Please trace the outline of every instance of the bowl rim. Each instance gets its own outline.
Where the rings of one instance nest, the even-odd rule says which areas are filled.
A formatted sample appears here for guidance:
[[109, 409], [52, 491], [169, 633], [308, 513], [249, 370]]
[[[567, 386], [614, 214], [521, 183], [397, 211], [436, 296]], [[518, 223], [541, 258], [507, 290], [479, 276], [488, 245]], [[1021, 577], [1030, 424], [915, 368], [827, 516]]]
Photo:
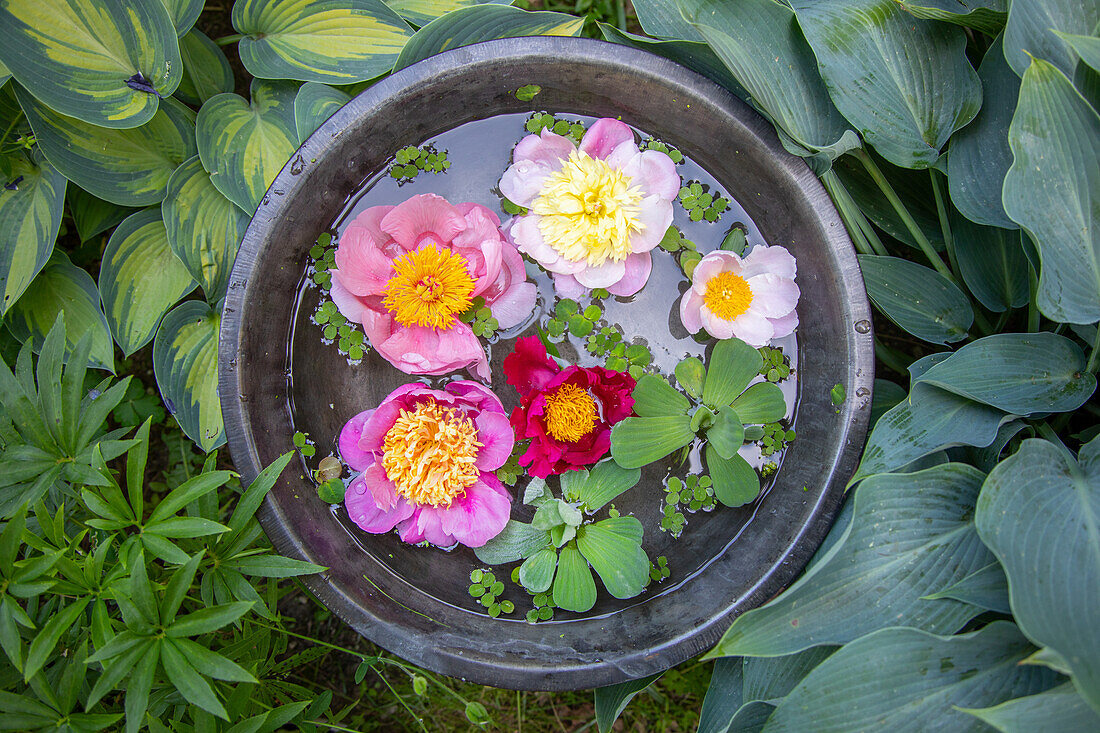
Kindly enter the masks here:
[[[515, 689], [560, 690], [605, 686], [661, 672], [712, 646], [745, 608], [747, 598], [757, 599], [752, 608], [775, 596], [795, 580], [824, 539], [843, 502], [845, 486], [856, 467], [867, 432], [874, 375], [873, 331], [868, 327], [849, 334], [848, 384], [857, 385], [862, 399], [848, 399], [841, 408], [843, 430], [840, 450], [830, 456], [829, 482], [808, 510], [809, 518], [798, 527], [780, 557], [741, 598], [733, 598], [703, 626], [677, 629], [664, 643], [646, 648], [621, 648], [619, 655], [605, 654], [598, 663], [533, 664], [529, 661], [507, 665], [488, 661], [455, 648], [432, 648], [417, 640], [418, 629], [363, 613], [364, 609], [321, 574], [302, 576], [301, 581], [322, 603], [356, 631], [378, 645], [424, 668], [476, 683]], [[405, 67], [366, 89], [322, 124], [291, 157], [269, 187], [268, 193], [293, 186], [300, 170], [294, 171], [295, 161], [320, 159], [321, 145], [361, 113], [375, 113], [419, 83], [458, 67], [510, 59], [516, 63], [535, 58], [612, 67], [659, 78], [664, 84], [703, 99], [734, 117], [775, 155], [777, 169], [799, 189], [822, 227], [822, 236], [840, 266], [837, 279], [851, 301], [845, 305], [854, 323], [871, 323], [870, 309], [851, 239], [822, 184], [802, 159], [784, 150], [772, 125], [727, 89], [689, 69], [652, 52], [594, 39], [567, 37], [526, 37], [483, 42], [446, 51]], [[218, 345], [219, 392], [229, 451], [245, 486], [263, 469], [243, 399], [238, 361], [248, 308], [245, 299], [248, 281], [256, 274], [264, 231], [286, 211], [288, 197], [267, 195], [253, 216], [240, 245], [223, 306]], [[256, 515], [276, 550], [287, 557], [312, 561], [311, 549], [289, 528], [285, 512], [268, 495]]]

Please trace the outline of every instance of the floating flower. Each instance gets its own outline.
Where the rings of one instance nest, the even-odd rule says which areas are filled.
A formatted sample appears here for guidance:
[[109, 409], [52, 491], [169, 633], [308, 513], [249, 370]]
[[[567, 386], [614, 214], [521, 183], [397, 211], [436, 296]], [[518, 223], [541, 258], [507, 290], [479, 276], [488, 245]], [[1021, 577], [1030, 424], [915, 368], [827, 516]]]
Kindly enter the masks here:
[[342, 234], [336, 253], [330, 295], [341, 313], [351, 321], [362, 324], [373, 348], [395, 367], [409, 374], [444, 374], [469, 366], [477, 377], [488, 380], [490, 370], [483, 346], [470, 328], [458, 318], [480, 295], [502, 329], [516, 325], [532, 312], [536, 293], [534, 284], [527, 282], [523, 262], [515, 247], [501, 235], [499, 218], [486, 207], [471, 203], [453, 205], [435, 194], [420, 194], [396, 206], [376, 206], [361, 212]]
[[577, 147], [567, 138], [544, 129], [540, 135], [528, 135], [515, 146], [512, 165], [504, 172], [499, 185], [502, 194], [515, 204], [528, 208], [529, 213], [513, 220], [509, 231], [520, 250], [553, 274], [556, 291], [564, 297], [578, 297], [587, 288], [605, 288], [614, 295], [631, 296], [645, 285], [651, 270], [650, 250], [657, 246], [673, 221], [673, 205], [681, 181], [669, 156], [654, 150], [639, 151], [631, 128], [618, 120], [604, 117], [593, 124]]
[[787, 250], [779, 246], [762, 247], [758, 245], [742, 258], [732, 251], [712, 251], [700, 260], [693, 271], [691, 286], [681, 299], [680, 314], [683, 325], [693, 334], [704, 328], [712, 337], [719, 339], [739, 338], [755, 348], [764, 347], [770, 340], [791, 334], [799, 323], [795, 308], [801, 292], [795, 282], [796, 262]]
[[369, 533], [386, 533], [396, 527], [402, 540], [409, 543], [427, 542], [444, 548], [459, 544], [477, 548], [502, 531], [510, 515], [511, 497], [494, 473], [510, 456], [515, 440], [502, 404], [492, 392], [474, 381], [449, 382], [443, 390], [432, 390], [419, 383], [405, 384], [389, 394], [377, 408], [358, 414], [346, 423], [339, 436], [339, 452], [349, 468], [362, 473], [351, 482], [344, 500], [350, 519]]
[[611, 427], [632, 414], [635, 380], [629, 374], [599, 367], [586, 368], [571, 366], [563, 370], [548, 357], [544, 346], [536, 335], [516, 340], [514, 351], [503, 360], [504, 377], [520, 392], [521, 404], [512, 411], [510, 419], [518, 439], [532, 439], [528, 449], [519, 459], [520, 466], [529, 466], [530, 475], [543, 478], [594, 463], [609, 451]]

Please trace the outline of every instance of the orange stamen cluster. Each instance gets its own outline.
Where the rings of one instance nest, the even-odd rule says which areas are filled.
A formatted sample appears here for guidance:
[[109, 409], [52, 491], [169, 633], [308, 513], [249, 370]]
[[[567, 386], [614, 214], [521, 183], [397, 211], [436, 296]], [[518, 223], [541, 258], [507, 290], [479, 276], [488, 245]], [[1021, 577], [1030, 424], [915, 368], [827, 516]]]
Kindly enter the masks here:
[[475, 466], [480, 446], [477, 429], [471, 419], [463, 416], [452, 408], [442, 407], [432, 399], [419, 404], [412, 410], [401, 410], [399, 416], [384, 438], [382, 463], [387, 475], [394, 483], [398, 494], [417, 504], [436, 506], [448, 505], [478, 479], [479, 471]]
[[385, 287], [383, 304], [401, 325], [448, 329], [455, 323], [456, 316], [470, 309], [475, 282], [469, 273], [466, 259], [460, 255], [429, 245], [399, 257], [393, 261], [394, 272]]
[[562, 385], [554, 391], [546, 395], [546, 406], [544, 414], [544, 425], [547, 432], [554, 439], [567, 442], [576, 442], [589, 433], [596, 424], [598, 413], [597, 405], [593, 397], [586, 391], [572, 384]]

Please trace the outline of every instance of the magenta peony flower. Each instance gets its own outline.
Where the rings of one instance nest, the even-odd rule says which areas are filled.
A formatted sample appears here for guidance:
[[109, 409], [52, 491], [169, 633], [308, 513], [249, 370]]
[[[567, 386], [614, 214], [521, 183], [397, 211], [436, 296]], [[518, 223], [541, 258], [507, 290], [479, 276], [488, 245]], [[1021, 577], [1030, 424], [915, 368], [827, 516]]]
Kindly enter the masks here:
[[458, 318], [479, 295], [503, 329], [516, 325], [533, 311], [536, 292], [534, 284], [527, 282], [523, 262], [514, 245], [502, 237], [499, 218], [485, 207], [472, 203], [453, 205], [435, 194], [420, 194], [396, 206], [373, 206], [357, 216], [340, 237], [330, 295], [340, 312], [351, 321], [362, 324], [372, 347], [395, 367], [408, 374], [446, 374], [467, 366], [481, 379], [489, 380], [489, 367], [484, 348], [471, 329]]
[[514, 437], [501, 402], [491, 391], [474, 381], [452, 381], [442, 390], [434, 390], [418, 383], [405, 384], [389, 394], [377, 408], [360, 413], [345, 423], [338, 440], [341, 457], [353, 471], [361, 471], [346, 491], [345, 503], [350, 519], [369, 533], [385, 533], [397, 527], [401, 540], [413, 544], [425, 541], [447, 549], [457, 543], [479, 548], [504, 528], [511, 511], [511, 496], [493, 472], [507, 461], [514, 446]]
[[540, 135], [528, 135], [515, 146], [512, 164], [504, 173], [499, 184], [502, 194], [514, 203], [528, 208], [529, 213], [512, 220], [509, 232], [519, 249], [553, 274], [556, 292], [563, 297], [579, 297], [586, 288], [604, 288], [616, 295], [633, 295], [645, 285], [651, 270], [651, 250], [658, 245], [674, 219], [672, 202], [679, 192], [680, 180], [672, 160], [662, 152], [638, 149], [631, 128], [618, 120], [604, 117], [593, 124], [577, 147], [568, 139], [544, 129]]
[[704, 328], [713, 338], [724, 339], [736, 337], [756, 348], [766, 345], [770, 340], [791, 334], [799, 323], [795, 309], [801, 292], [794, 280], [796, 273], [796, 259], [781, 246], [757, 246], [742, 258], [732, 251], [712, 251], [698, 262], [692, 274], [691, 288], [681, 298], [680, 314], [683, 325], [693, 334]]

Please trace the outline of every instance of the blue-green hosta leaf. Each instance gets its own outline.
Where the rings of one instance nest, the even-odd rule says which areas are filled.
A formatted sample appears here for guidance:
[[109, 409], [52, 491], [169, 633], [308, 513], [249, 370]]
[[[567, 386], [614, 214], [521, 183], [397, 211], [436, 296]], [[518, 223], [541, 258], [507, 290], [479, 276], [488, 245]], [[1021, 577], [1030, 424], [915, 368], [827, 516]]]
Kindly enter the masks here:
[[250, 215], [255, 211], [268, 187], [298, 146], [294, 115], [294, 99], [298, 86], [288, 82], [254, 79], [250, 86], [251, 104], [236, 94], [219, 94], [207, 101], [199, 112], [196, 125], [198, 152], [205, 169], [211, 173], [211, 182], [225, 196]]
[[179, 84], [182, 68], [175, 29], [164, 5], [154, 1], [125, 3], [88, 0], [10, 0], [0, 5], [0, 58], [14, 77], [36, 97], [58, 113], [104, 127], [129, 128], [145, 124], [158, 109], [158, 98], [170, 96]]
[[151, 207], [131, 215], [114, 230], [103, 254], [99, 275], [99, 288], [106, 316], [113, 335], [124, 355], [128, 356], [152, 340], [161, 317], [181, 298], [196, 287], [196, 283], [170, 247], [160, 209]]
[[256, 77], [267, 79], [287, 79], [346, 84], [372, 79], [390, 71], [402, 48], [412, 35], [412, 29], [381, 0], [238, 0], [233, 6], [232, 19], [234, 27], [245, 36], [239, 43], [240, 58], [246, 69]]
[[351, 99], [348, 94], [327, 85], [315, 82], [306, 82], [298, 91], [294, 101], [294, 116], [297, 135], [299, 143], [303, 143], [321, 124]]
[[948, 181], [950, 196], [954, 204], [965, 217], [977, 223], [1012, 229], [1019, 228], [1005, 213], [1002, 201], [1002, 190], [1004, 178], [1012, 162], [1012, 153], [1008, 144], [1007, 134], [1019, 93], [1019, 78], [1008, 65], [1003, 52], [1003, 37], [999, 35], [986, 53], [978, 69], [978, 75], [982, 85], [983, 105], [972, 122], [954, 135], [951, 141], [947, 161]]
[[61, 220], [67, 180], [39, 154], [35, 152], [36, 165], [21, 156], [12, 160], [12, 180], [3, 180], [0, 190], [0, 292], [3, 296], [0, 306], [0, 316], [17, 301], [48, 261], [53, 251]]
[[640, 417], [658, 417], [683, 414], [687, 414], [690, 404], [687, 398], [678, 390], [671, 386], [667, 380], [658, 375], [646, 374], [640, 378], [631, 394], [634, 400], [634, 413]]
[[[590, 471], [570, 471], [562, 476], [562, 491], [568, 500], [583, 502], [589, 512], [595, 512], [637, 484], [640, 479], [640, 469], [623, 469], [613, 460], [603, 460], [595, 465]], [[588, 476], [583, 480], [566, 488], [567, 478], [582, 473]]]
[[1010, 6], [1008, 19], [1004, 34], [1004, 52], [1008, 62], [1017, 75], [1023, 77], [1033, 59], [1041, 59], [1052, 64], [1069, 77], [1073, 76], [1077, 60], [1073, 49], [1067, 42], [1057, 36], [1055, 32], [1091, 36], [1100, 20], [1100, 5], [1094, 2], [1082, 2], [1078, 0], [1015, 0]]
[[10, 71], [7, 68], [0, 60], [0, 87], [2, 87], [11, 77]]
[[792, 654], [776, 657], [746, 657], [743, 661], [743, 678], [744, 700], [768, 702], [774, 705], [793, 690], [810, 672], [836, 651], [836, 646], [816, 646]]
[[877, 308], [893, 322], [911, 334], [931, 343], [940, 344], [962, 340], [973, 323], [974, 315], [969, 299], [957, 286], [935, 270], [902, 258], [861, 254], [859, 261], [868, 295]]
[[926, 371], [919, 381], [1016, 415], [1026, 415], [1042, 412], [1067, 412], [1079, 407], [1095, 392], [1096, 380], [1086, 369], [1086, 358], [1080, 347], [1068, 338], [1048, 332], [1017, 334], [995, 334], [970, 343]]
[[1076, 691], [1071, 683], [1066, 683], [1037, 694], [1009, 700], [993, 707], [981, 708], [968, 708], [964, 710], [1002, 733], [1032, 733], [1043, 730], [1056, 731], [1081, 731], [1100, 730], [1100, 717]]
[[166, 196], [161, 208], [170, 247], [191, 275], [201, 286], [208, 302], [215, 303], [225, 294], [231, 269], [242, 237], [249, 221], [249, 217], [217, 190], [211, 182], [210, 177], [197, 156], [182, 164], [169, 179]]
[[1008, 0], [898, 0], [900, 6], [915, 17], [932, 20], [938, 20], [953, 23], [981, 31], [991, 36], [997, 35], [1004, 26], [1007, 19]]
[[819, 62], [820, 72], [838, 109], [887, 160], [905, 168], [927, 168], [934, 164], [951, 134], [971, 120], [981, 106], [981, 84], [965, 56], [966, 36], [961, 27], [918, 19], [904, 12], [893, 0], [797, 0], [792, 3], [800, 25]]
[[887, 628], [851, 642], [820, 664], [781, 701], [763, 729], [767, 733], [804, 732], [828, 733], [857, 730], [887, 730], [902, 733], [925, 731], [973, 731], [975, 721], [957, 708], [995, 705], [1013, 697], [1039, 692], [1052, 686], [1055, 676], [1048, 671], [1018, 664], [1033, 648], [1010, 622], [995, 622], [976, 632], [952, 637], [937, 636], [912, 628]]
[[911, 474], [888, 474], [867, 479], [856, 491], [853, 518], [838, 543], [792, 586], [774, 600], [737, 618], [710, 656], [776, 656], [824, 644], [842, 644], [884, 627], [899, 625], [952, 634], [982, 610], [953, 600], [924, 600], [927, 596], [989, 564], [993, 559], [980, 540], [974, 527], [973, 508], [985, 475], [964, 464], [947, 464]]
[[1100, 117], [1058, 69], [1043, 60], [1035, 59], [1022, 78], [1019, 100], [1009, 131], [1009, 142], [1015, 157], [1004, 181], [1003, 199], [1006, 212], [1025, 230], [1038, 247], [1042, 262], [1037, 303], [1041, 312], [1054, 321], [1085, 324], [1100, 321], [1100, 166], [1094, 164], [1100, 156]]
[[202, 12], [204, 5], [204, 0], [161, 0], [173, 22], [176, 31], [176, 35], [182, 37], [190, 31]]
[[743, 664], [740, 658], [722, 658], [715, 662], [710, 681], [700, 711], [697, 733], [728, 733], [731, 721], [743, 702]]
[[74, 185], [67, 188], [66, 197], [69, 211], [73, 218], [81, 243], [85, 242], [115, 226], [136, 210], [134, 208], [121, 206], [103, 200]]
[[1057, 652], [1069, 667], [1076, 688], [1095, 710], [1100, 712], [1100, 629], [1094, 619], [1100, 596], [1100, 439], [1095, 439], [1081, 448], [1078, 462], [1069, 460], [1060, 448], [1045, 440], [1025, 440], [1017, 452], [997, 466], [985, 481], [977, 506], [976, 521], [980, 536], [998, 558], [1008, 577], [1012, 610], [1019, 626], [1034, 642]]
[[163, 318], [154, 340], [153, 358], [156, 380], [165, 403], [176, 418], [185, 434], [203, 450], [208, 452], [224, 443], [225, 437], [219, 398], [217, 392], [217, 345], [220, 314], [204, 303], [190, 300], [176, 307]]
[[766, 115], [778, 129], [784, 146], [793, 153], [807, 157], [815, 171], [824, 172], [834, 160], [847, 151], [860, 146], [860, 140], [831, 100], [817, 68], [817, 62], [790, 8], [773, 0], [676, 0], [685, 19], [695, 27], [752, 99], [754, 105]]
[[583, 612], [590, 610], [596, 602], [596, 587], [588, 563], [577, 548], [575, 543], [571, 542], [561, 549], [552, 593], [554, 604], [564, 610]]
[[500, 4], [511, 5], [514, 0], [386, 0], [386, 4], [408, 22], [418, 27], [424, 26], [432, 20], [452, 11], [467, 7], [485, 4]]
[[235, 84], [232, 70], [224, 54], [218, 46], [202, 32], [197, 29], [193, 29], [179, 39], [180, 50], [184, 71], [175, 96], [189, 104], [200, 106], [210, 98], [220, 93], [232, 92]]
[[685, 19], [676, 3], [665, 0], [638, 0], [633, 3], [639, 23], [646, 34], [658, 38], [667, 38], [701, 42], [705, 40], [696, 28]]
[[627, 516], [607, 519], [581, 527], [577, 534], [577, 546], [580, 552], [600, 577], [605, 587], [612, 596], [622, 599], [631, 598], [639, 595], [648, 583], [650, 563], [640, 544], [642, 535], [642, 524], [634, 517]]
[[596, 722], [600, 733], [607, 733], [612, 730], [612, 726], [634, 697], [655, 682], [664, 673], [658, 673], [644, 678], [632, 680], [615, 685], [597, 688], [593, 691]]
[[415, 62], [444, 51], [488, 40], [526, 36], [580, 36], [585, 19], [563, 13], [549, 12], [530, 12], [506, 5], [487, 5], [458, 9], [432, 21], [416, 32], [401, 51], [394, 65], [394, 71], [404, 68]]
[[721, 456], [714, 445], [710, 443], [706, 450], [706, 464], [713, 481], [715, 496], [723, 505], [733, 507], [740, 506], [755, 500], [761, 491], [760, 479], [755, 469], [742, 457], [736, 454], [727, 459]]
[[871, 409], [870, 425], [873, 427], [881, 416], [907, 398], [906, 390], [892, 381], [881, 379], [875, 379]]
[[[873, 224], [894, 238], [918, 250], [919, 244], [861, 163], [851, 156], [846, 156], [836, 162], [833, 168], [859, 208]], [[912, 170], [897, 167], [868, 152], [873, 162], [880, 168], [920, 231], [937, 251], [945, 248], [934, 198], [929, 172]]]
[[924, 596], [929, 600], [945, 598], [953, 599], [985, 609], [1008, 615], [1011, 611], [1009, 599], [1007, 579], [1003, 570], [998, 562], [994, 562], [937, 592]]
[[662, 458], [674, 451], [690, 443], [694, 437], [690, 424], [691, 418], [686, 415], [645, 418], [629, 417], [619, 422], [612, 428], [611, 441], [611, 452], [615, 462], [624, 468], [639, 468]]
[[711, 408], [718, 409], [731, 404], [737, 396], [743, 392], [753, 378], [757, 376], [762, 365], [762, 358], [759, 352], [739, 339], [734, 338], [717, 341], [707, 362], [707, 372], [703, 387], [702, 401]]
[[976, 224], [963, 216], [952, 215], [951, 225], [959, 271], [968, 289], [981, 304], [991, 311], [1000, 312], [1026, 304], [1030, 298], [1027, 261], [1021, 242], [1021, 234], [1018, 230], [1012, 230]]
[[16, 87], [16, 95], [48, 160], [70, 180], [97, 197], [119, 205], [138, 207], [159, 203], [163, 199], [168, 178], [178, 165], [195, 154], [194, 113], [176, 100], [165, 99], [152, 117], [142, 126], [129, 129], [109, 129], [59, 114], [37, 101], [24, 88]]
[[1067, 43], [1076, 53], [1082, 62], [1094, 71], [1100, 72], [1100, 37], [1065, 33], [1058, 31], [1054, 31], [1055, 35]]
[[73, 265], [61, 251], [55, 251], [48, 263], [36, 277], [26, 292], [8, 312], [5, 321], [10, 332], [21, 342], [30, 341], [35, 352], [40, 350], [59, 313], [64, 313], [66, 326], [66, 354], [71, 354], [80, 339], [87, 333], [91, 336], [90, 366], [113, 371], [113, 346], [107, 321], [100, 307], [100, 297], [95, 283], [85, 270]]

